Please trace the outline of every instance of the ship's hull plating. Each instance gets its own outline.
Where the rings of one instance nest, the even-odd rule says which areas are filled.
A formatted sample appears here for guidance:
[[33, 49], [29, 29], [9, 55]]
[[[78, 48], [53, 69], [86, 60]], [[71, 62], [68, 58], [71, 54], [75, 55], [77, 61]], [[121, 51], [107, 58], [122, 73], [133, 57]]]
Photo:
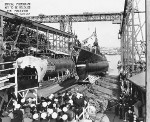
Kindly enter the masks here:
[[75, 58], [77, 68], [76, 68], [79, 78], [82, 79], [86, 78], [88, 74], [99, 75], [103, 73], [106, 73], [108, 70], [109, 65], [107, 60], [105, 56], [106, 55], [100, 54], [96, 54], [84, 49], [78, 47], [74, 47], [75, 51], [79, 53], [77, 57], [76, 55]]

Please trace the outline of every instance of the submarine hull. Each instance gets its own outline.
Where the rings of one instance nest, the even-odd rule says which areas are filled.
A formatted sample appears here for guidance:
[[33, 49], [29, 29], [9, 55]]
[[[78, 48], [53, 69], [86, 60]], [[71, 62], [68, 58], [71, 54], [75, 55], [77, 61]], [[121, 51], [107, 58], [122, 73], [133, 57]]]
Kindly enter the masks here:
[[73, 57], [76, 64], [76, 70], [78, 75], [80, 79], [86, 79], [89, 74], [96, 75], [101, 75], [106, 74], [107, 70], [108, 72], [109, 64], [106, 58], [102, 53], [96, 54], [92, 52], [87, 50], [80, 47], [74, 46], [74, 51], [72, 52], [76, 54], [73, 54]]

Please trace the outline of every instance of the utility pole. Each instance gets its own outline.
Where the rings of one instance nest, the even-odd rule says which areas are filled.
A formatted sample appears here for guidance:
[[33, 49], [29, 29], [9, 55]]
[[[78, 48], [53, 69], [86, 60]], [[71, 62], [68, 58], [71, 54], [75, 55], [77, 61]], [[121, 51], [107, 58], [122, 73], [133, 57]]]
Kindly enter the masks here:
[[146, 81], [145, 79], [146, 85], [146, 122], [150, 122], [150, 0], [145, 0], [145, 6], [146, 10], [145, 8], [146, 12], [145, 16], [146, 20], [146, 79], [145, 77]]

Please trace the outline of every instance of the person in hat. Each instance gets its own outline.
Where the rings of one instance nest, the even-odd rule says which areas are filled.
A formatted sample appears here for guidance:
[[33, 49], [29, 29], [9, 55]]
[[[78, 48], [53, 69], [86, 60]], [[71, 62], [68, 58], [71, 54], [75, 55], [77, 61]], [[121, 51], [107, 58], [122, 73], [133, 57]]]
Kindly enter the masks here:
[[58, 118], [57, 119], [58, 115], [57, 112], [53, 112], [52, 114], [52, 118], [51, 118], [50, 122], [57, 122]]
[[10, 121], [13, 122], [22, 122], [23, 118], [23, 114], [21, 110], [20, 109], [21, 105], [20, 107], [20, 104], [16, 104], [15, 107], [15, 111], [14, 109], [13, 114], [14, 118]]
[[[68, 106], [67, 104], [68, 111], [67, 109], [66, 113], [68, 117], [67, 121], [68, 119], [68, 122], [72, 122], [75, 121], [75, 114], [72, 108], [73, 107], [70, 103]], [[71, 103], [72, 103], [72, 102], [71, 101]]]
[[33, 104], [33, 102], [30, 106], [31, 111], [32, 115], [36, 109], [36, 104]]
[[41, 122], [48, 122], [47, 115], [47, 114], [48, 113], [44, 112], [42, 113], [41, 114]]
[[84, 99], [82, 94], [78, 93], [77, 94], [77, 95], [73, 102], [75, 107], [75, 111], [76, 115], [78, 115], [79, 116], [82, 112], [82, 107], [84, 107]]
[[62, 118], [63, 122], [67, 122], [68, 116], [67, 114], [63, 114], [61, 118]]
[[50, 120], [53, 112], [54, 112], [53, 109], [49, 108], [48, 107], [47, 112], [48, 120]]
[[33, 116], [33, 122], [40, 122], [39, 114], [38, 113], [34, 113]]

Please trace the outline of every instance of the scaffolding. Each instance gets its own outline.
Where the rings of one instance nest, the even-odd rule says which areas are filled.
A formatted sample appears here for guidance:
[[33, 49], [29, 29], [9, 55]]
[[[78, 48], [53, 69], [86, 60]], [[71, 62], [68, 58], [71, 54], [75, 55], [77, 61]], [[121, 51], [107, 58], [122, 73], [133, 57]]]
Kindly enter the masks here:
[[[46, 50], [52, 49], [56, 51], [60, 51], [66, 53], [70, 53], [69, 47], [68, 43], [73, 43], [75, 42], [74, 37], [76, 37], [72, 34], [67, 33], [63, 31], [35, 22], [24, 18], [7, 12], [0, 10], [0, 43], [2, 44], [6, 43], [11, 45], [13, 51], [17, 47], [24, 49], [24, 48], [28, 49], [32, 47], [36, 48], [37, 52], [39, 50]], [[0, 49], [1, 51], [1, 47]]]
[[121, 40], [121, 60], [125, 71], [128, 72], [129, 70], [133, 73], [131, 74], [135, 73], [135, 69], [134, 66], [136, 62], [141, 62], [145, 61], [145, 51], [146, 47], [145, 42], [145, 7], [144, 9], [145, 2], [144, 5], [142, 0], [142, 2], [139, 0], [125, 0], [124, 10], [123, 15], [123, 17], [120, 30], [119, 32], [120, 36], [119, 36]]

